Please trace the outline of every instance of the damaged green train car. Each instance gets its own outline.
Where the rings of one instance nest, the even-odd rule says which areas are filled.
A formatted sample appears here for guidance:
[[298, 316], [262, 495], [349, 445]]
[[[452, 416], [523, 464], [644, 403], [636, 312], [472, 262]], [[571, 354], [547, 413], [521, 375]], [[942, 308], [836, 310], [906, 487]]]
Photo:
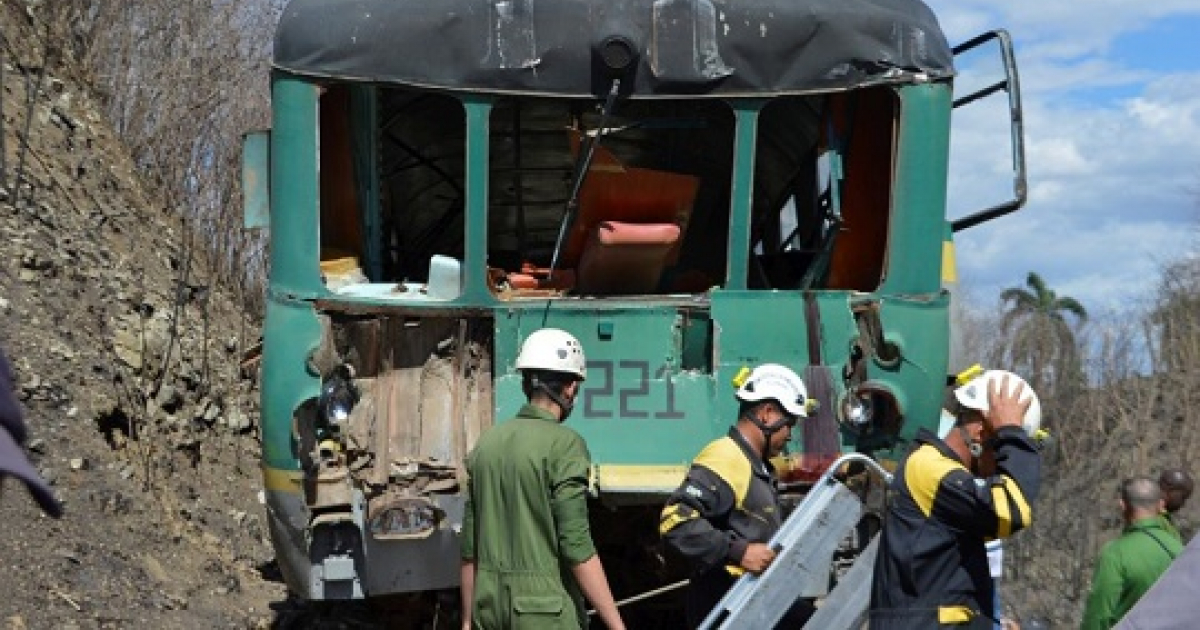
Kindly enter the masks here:
[[[282, 13], [274, 48], [272, 130], [246, 136], [246, 225], [270, 229], [270, 269], [262, 370], [262, 464], [271, 534], [287, 584], [303, 599], [327, 600], [442, 591], [457, 587], [463, 459], [483, 429], [514, 414], [523, 400], [514, 361], [523, 337], [546, 325], [568, 330], [584, 343], [589, 375], [571, 424], [591, 448], [594, 534], [619, 599], [674, 579], [657, 546], [657, 513], [702, 445], [724, 432], [736, 413], [731, 380], [745, 366], [775, 361], [801, 372], [821, 407], [793, 438], [790, 487], [800, 490], [840, 453], [857, 451], [893, 461], [921, 426], [935, 426], [947, 376], [952, 232], [1020, 207], [1024, 194], [1017, 89], [1007, 34], [996, 30], [971, 43], [998, 41], [1007, 75], [981, 93], [954, 99], [955, 57], [930, 9], [918, 0], [293, 0]], [[953, 221], [946, 219], [947, 172], [952, 108], [990, 93], [1008, 93], [1004, 122], [1013, 121], [1014, 199]]]

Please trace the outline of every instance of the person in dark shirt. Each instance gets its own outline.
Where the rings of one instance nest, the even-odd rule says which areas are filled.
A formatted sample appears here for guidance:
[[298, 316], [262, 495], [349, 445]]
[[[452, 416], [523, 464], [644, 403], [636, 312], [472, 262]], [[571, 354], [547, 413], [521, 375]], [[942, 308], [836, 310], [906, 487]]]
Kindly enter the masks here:
[[38, 473], [29, 460], [22, 446], [27, 435], [20, 407], [14, 392], [14, 376], [7, 358], [0, 350], [0, 494], [2, 494], [4, 478], [8, 476], [16, 477], [23, 482], [46, 514], [57, 518], [62, 515], [62, 507], [47, 483]]
[[1183, 468], [1170, 468], [1163, 471], [1160, 475], [1158, 481], [1164, 500], [1164, 511], [1162, 515], [1165, 529], [1185, 543], [1191, 538], [1192, 528], [1184, 526], [1180, 519], [1179, 512], [1191, 495], [1194, 488], [1194, 482], [1192, 476]]
[[874, 571], [870, 608], [870, 630], [942, 628], [990, 630], [995, 626], [994, 589], [985, 546], [987, 540], [1004, 539], [1030, 524], [1040, 481], [1040, 456], [1032, 436], [1040, 429], [1041, 413], [1037, 397], [1018, 375], [996, 370], [986, 372], [953, 390], [957, 409], [942, 437], [924, 428], [916, 434], [916, 448], [900, 463], [890, 487], [891, 494]]
[[[686, 619], [689, 629], [699, 626], [740, 575], [746, 572], [757, 574], [767, 569], [776, 555], [767, 543], [782, 525], [783, 518], [776, 486], [776, 475], [769, 459], [780, 453], [797, 422], [808, 415], [807, 389], [801, 378], [789, 368], [776, 364], [764, 364], [756, 367], [740, 385], [736, 394], [740, 407], [737, 421], [725, 436], [710, 443], [697, 455], [680, 487], [672, 495], [661, 513], [660, 532], [667, 546], [685, 558], [694, 569], [686, 599]], [[782, 627], [800, 627], [811, 609], [802, 601], [786, 613]]]

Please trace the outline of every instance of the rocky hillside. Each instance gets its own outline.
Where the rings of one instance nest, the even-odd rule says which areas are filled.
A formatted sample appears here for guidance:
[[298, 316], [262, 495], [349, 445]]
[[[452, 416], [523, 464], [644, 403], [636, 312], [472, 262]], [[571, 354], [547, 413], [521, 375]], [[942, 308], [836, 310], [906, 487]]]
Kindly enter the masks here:
[[22, 3], [0, 3], [2, 117], [0, 121], [0, 338], [14, 365], [33, 440], [28, 444], [36, 463], [65, 502], [66, 515], [58, 521], [42, 516], [23, 488], [10, 480], [0, 501], [0, 560], [7, 575], [0, 603], [0, 624], [7, 628], [177, 628], [264, 627], [288, 618], [284, 588], [275, 578], [258, 498], [255, 370], [241, 364], [257, 340], [255, 317], [241, 311], [230, 292], [209, 282], [201, 244], [190, 239], [174, 208], [162, 207], [106, 123], [69, 60], [43, 60], [33, 10]]
[[[32, 437], [29, 447], [36, 463], [64, 501], [67, 514], [59, 521], [42, 516], [23, 488], [9, 480], [0, 501], [1, 627], [10, 629], [73, 628], [367, 628], [389, 625], [367, 609], [304, 609], [289, 600], [275, 568], [259, 502], [256, 369], [257, 314], [244, 312], [232, 290], [212, 282], [204, 246], [148, 183], [155, 174], [132, 161], [103, 116], [74, 61], [46, 52], [37, 12], [47, 3], [31, 0], [0, 0], [0, 341], [14, 363]], [[1112, 500], [1118, 478], [1191, 461], [1200, 444], [1195, 371], [1176, 371], [1178, 383], [1150, 379], [1125, 391], [1068, 408], [1058, 422], [1062, 451], [1050, 467], [1034, 527], [1014, 543], [1009, 556], [1009, 603], [1027, 619], [1036, 615], [1070, 628], [1078, 617], [1096, 549], [1119, 531]], [[1184, 517], [1200, 523], [1200, 500], [1194, 499]]]

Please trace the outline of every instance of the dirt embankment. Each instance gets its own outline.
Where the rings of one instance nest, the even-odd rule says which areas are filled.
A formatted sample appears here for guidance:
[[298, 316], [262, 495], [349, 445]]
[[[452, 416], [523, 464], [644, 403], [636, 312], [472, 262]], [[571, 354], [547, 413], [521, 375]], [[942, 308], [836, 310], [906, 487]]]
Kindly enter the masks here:
[[58, 521], [42, 516], [23, 488], [10, 479], [0, 500], [1, 628], [237, 628], [287, 625], [292, 607], [272, 570], [272, 557], [258, 500], [257, 395], [253, 369], [242, 370], [242, 358], [258, 338], [253, 318], [241, 312], [233, 295], [208, 281], [200, 242], [190, 241], [174, 209], [162, 207], [141, 183], [143, 174], [114, 136], [68, 60], [43, 60], [33, 10], [20, 3], [0, 3], [0, 29], [2, 33], [0, 218], [0, 338], [17, 371], [18, 391], [31, 430], [30, 455], [65, 503], [66, 515]]

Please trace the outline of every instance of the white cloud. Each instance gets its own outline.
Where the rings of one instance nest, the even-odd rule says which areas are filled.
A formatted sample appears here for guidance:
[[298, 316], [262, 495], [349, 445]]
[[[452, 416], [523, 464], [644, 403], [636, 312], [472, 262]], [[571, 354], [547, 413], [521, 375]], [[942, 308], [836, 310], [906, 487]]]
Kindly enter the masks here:
[[[1123, 35], [1150, 28], [1163, 17], [1200, 16], [1200, 3], [1191, 0], [1133, 3], [1126, 0], [1096, 0], [1085, 2], [1017, 0], [1002, 4], [977, 0], [936, 0], [931, 2], [953, 44], [989, 28], [1006, 27], [1016, 41], [1024, 104], [1029, 200], [1024, 210], [957, 234], [961, 280], [983, 294], [1022, 284], [1028, 271], [1038, 271], [1054, 289], [1078, 298], [1090, 308], [1120, 309], [1137, 301], [1129, 297], [1150, 288], [1164, 264], [1196, 250], [1200, 204], [1200, 56], [1190, 58], [1191, 69], [1169, 73], [1149, 67], [1127, 67], [1117, 49]], [[955, 113], [949, 200], [953, 217], [1005, 200], [1012, 188], [1005, 103], [998, 98]], [[964, 75], [977, 68], [963, 64], [960, 68]]]
[[1042, 141], [1034, 141], [1029, 143], [1029, 161], [1044, 168], [1043, 175], [1048, 181], [1057, 176], [1063, 176], [1086, 175], [1094, 173], [1095, 162], [1084, 158], [1077, 143], [1067, 137], [1055, 137]]
[[1011, 0], [1001, 3], [990, 0], [928, 0], [952, 43], [962, 41], [984, 30], [1001, 27], [1010, 30], [1017, 40], [1029, 42], [1030, 46], [1040, 47], [1039, 54], [1059, 58], [1103, 54], [1119, 35], [1143, 29], [1162, 18], [1184, 15], [1200, 15], [1200, 5], [1194, 0], [1156, 0], [1152, 2], [1135, 2], [1128, 0]]

